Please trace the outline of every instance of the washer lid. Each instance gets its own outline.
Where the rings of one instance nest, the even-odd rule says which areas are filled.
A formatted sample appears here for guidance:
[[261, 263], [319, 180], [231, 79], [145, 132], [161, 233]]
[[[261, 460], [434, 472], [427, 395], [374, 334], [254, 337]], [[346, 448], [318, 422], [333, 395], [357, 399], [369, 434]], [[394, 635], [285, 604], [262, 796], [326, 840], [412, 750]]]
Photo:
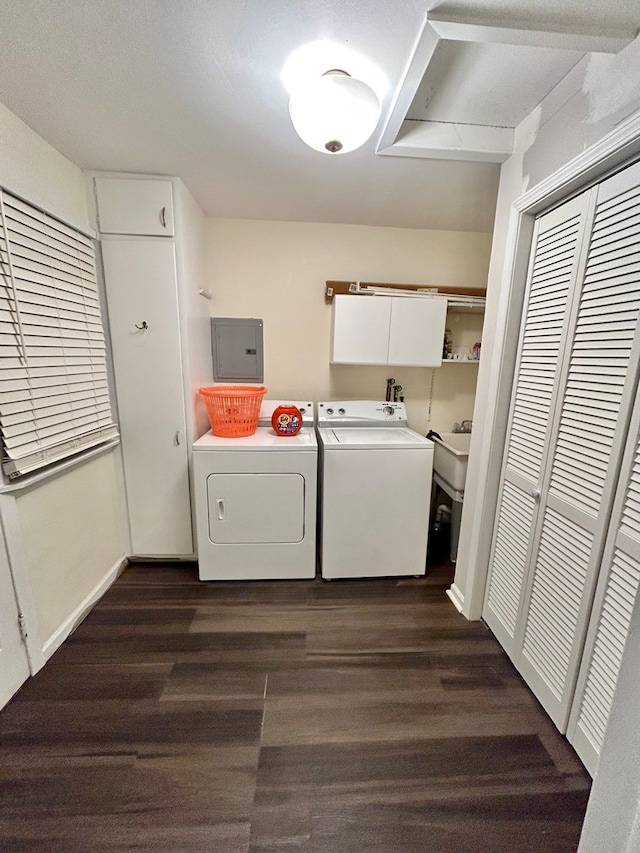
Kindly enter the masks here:
[[433, 443], [425, 437], [406, 427], [339, 427], [337, 428], [322, 428], [318, 430], [319, 437], [325, 446], [337, 449], [352, 449], [356, 448], [397, 450], [402, 449], [420, 449], [433, 452]]

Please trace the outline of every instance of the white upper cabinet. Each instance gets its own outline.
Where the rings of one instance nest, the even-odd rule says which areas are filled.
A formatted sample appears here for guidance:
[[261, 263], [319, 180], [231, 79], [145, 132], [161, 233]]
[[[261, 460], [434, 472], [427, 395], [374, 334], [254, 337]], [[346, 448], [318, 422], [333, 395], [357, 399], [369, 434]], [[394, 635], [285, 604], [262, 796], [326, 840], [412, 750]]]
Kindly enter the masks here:
[[415, 366], [440, 366], [442, 359], [447, 302], [444, 298], [426, 298], [336, 295], [333, 304], [333, 330], [332, 363], [345, 364]]
[[390, 333], [389, 338], [388, 364], [406, 366], [439, 366], [442, 361], [447, 305], [447, 300], [443, 298], [414, 298], [392, 297]]
[[333, 334], [332, 363], [386, 365], [388, 353], [391, 312], [391, 299], [387, 297], [361, 297], [337, 295], [334, 299], [333, 310]]
[[112, 234], [150, 236], [174, 236], [174, 226], [172, 188], [171, 181], [158, 179], [131, 179], [95, 178], [99, 224], [99, 231], [103, 234]]

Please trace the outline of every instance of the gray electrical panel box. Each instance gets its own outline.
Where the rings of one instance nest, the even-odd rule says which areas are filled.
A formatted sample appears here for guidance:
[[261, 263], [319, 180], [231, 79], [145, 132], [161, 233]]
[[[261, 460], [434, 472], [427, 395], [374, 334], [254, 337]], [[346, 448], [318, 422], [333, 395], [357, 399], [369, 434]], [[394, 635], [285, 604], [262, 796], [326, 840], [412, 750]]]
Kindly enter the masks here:
[[264, 381], [263, 355], [263, 323], [262, 319], [228, 318], [211, 318], [211, 333], [214, 381], [223, 382], [253, 382], [260, 383]]

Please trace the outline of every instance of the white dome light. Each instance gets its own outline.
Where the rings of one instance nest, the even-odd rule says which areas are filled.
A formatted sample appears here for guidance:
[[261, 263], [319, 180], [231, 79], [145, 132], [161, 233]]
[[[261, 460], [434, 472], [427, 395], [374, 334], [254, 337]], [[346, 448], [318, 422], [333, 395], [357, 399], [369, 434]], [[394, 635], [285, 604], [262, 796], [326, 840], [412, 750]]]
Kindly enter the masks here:
[[310, 80], [293, 92], [288, 107], [294, 128], [303, 141], [313, 149], [326, 153], [345, 153], [355, 150], [367, 141], [375, 129], [381, 113], [380, 103], [374, 91], [365, 83], [340, 70], [332, 70], [315, 79]]

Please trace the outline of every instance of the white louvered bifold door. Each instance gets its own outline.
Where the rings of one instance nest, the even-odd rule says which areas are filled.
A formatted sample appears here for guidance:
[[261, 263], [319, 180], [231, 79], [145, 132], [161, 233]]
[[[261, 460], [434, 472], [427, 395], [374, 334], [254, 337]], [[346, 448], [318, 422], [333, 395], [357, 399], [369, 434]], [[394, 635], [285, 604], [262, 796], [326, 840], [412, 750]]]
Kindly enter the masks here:
[[525, 593], [525, 611], [518, 643], [522, 649], [518, 668], [560, 730], [565, 732], [596, 584], [636, 388], [640, 347], [638, 320], [640, 302], [640, 164], [618, 174], [595, 188], [596, 204], [584, 275], [568, 350], [561, 372], [562, 391], [558, 398], [558, 420], [552, 437], [548, 474], [542, 487], [540, 516], [535, 534], [537, 550], [532, 555], [532, 568]]
[[[612, 702], [633, 608], [640, 581], [640, 403], [636, 394], [636, 402], [626, 447], [594, 600], [567, 733], [569, 739], [591, 773], [595, 773]], [[640, 220], [636, 212], [636, 229], [629, 223], [637, 236], [631, 241], [632, 253], [625, 258], [629, 266], [624, 283], [631, 293], [640, 289], [640, 263], [634, 243], [640, 241]], [[627, 199], [627, 209], [638, 209], [632, 192]], [[620, 229], [620, 237], [631, 236], [632, 230]]]
[[630, 434], [635, 440], [628, 443], [608, 537], [599, 578], [567, 733], [568, 738], [591, 773], [595, 773], [610, 712], [630, 623], [631, 616], [640, 583], [640, 403], [637, 403]]
[[520, 653], [516, 645], [523, 609], [523, 593], [526, 588], [538, 512], [538, 496], [542, 486], [559, 387], [559, 371], [572, 317], [572, 308], [584, 257], [583, 245], [587, 222], [592, 212], [591, 193], [585, 193], [536, 220], [512, 400], [487, 590], [483, 617], [512, 659]]

